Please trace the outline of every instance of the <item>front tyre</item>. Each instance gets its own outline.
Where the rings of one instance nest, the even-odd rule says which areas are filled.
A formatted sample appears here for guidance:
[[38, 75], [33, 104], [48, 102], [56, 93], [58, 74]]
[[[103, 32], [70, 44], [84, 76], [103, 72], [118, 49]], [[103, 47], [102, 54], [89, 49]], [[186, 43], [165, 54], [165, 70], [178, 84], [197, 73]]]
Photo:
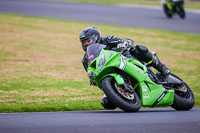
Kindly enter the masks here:
[[127, 99], [124, 97], [118, 92], [115, 83], [116, 85], [116, 82], [113, 77], [105, 77], [102, 81], [102, 88], [104, 92], [114, 105], [127, 112], [137, 112], [140, 108], [141, 104], [140, 99], [138, 95], [135, 91], [133, 92], [134, 98], [133, 100]]
[[[177, 110], [189, 110], [194, 106], [195, 102], [194, 94], [193, 93], [189, 86], [184, 82], [183, 83], [183, 87], [186, 87], [187, 91], [188, 92], [185, 92], [175, 91], [174, 100], [174, 104], [173, 102], [172, 108], [176, 109]], [[181, 80], [180, 78], [176, 77], [177, 78]]]
[[183, 5], [179, 4], [178, 9], [179, 7], [179, 12], [178, 13], [180, 17], [180, 18], [184, 19], [186, 15], [185, 12]]

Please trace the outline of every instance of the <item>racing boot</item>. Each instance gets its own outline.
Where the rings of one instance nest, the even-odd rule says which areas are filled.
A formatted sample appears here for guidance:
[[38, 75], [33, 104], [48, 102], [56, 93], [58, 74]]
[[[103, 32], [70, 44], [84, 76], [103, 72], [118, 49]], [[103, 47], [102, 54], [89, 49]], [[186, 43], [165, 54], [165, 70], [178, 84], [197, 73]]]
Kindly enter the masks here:
[[152, 62], [153, 63], [149, 64], [161, 73], [161, 78], [165, 79], [166, 77], [170, 75], [170, 70], [162, 63], [161, 62], [158, 58], [158, 57], [154, 55]]
[[101, 104], [105, 109], [112, 110], [116, 109], [117, 107], [112, 103], [111, 102], [105, 94], [104, 95], [102, 99]]

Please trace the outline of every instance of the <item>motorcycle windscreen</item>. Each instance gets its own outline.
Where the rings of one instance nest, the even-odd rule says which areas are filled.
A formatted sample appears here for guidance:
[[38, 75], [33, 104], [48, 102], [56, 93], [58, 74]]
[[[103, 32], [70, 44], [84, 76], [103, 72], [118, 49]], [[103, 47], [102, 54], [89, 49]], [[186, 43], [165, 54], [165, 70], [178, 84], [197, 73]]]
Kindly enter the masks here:
[[102, 49], [106, 48], [106, 46], [102, 44], [99, 44], [95, 43], [90, 45], [87, 47], [87, 53], [88, 61], [89, 63], [93, 61], [94, 59], [98, 57]]

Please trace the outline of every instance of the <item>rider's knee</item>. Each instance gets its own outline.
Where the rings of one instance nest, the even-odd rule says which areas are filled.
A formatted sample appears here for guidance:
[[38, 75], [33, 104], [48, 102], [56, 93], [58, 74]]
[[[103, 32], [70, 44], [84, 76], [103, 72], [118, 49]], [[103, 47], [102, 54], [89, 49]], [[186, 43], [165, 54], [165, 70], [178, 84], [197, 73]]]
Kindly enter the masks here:
[[148, 49], [148, 48], [142, 45], [137, 45], [136, 48], [136, 54], [138, 55], [136, 55], [139, 59], [141, 61], [148, 62], [153, 59], [153, 55]]
[[149, 52], [148, 48], [145, 46], [141, 45], [137, 45], [135, 48], [137, 53], [141, 54], [145, 54]]

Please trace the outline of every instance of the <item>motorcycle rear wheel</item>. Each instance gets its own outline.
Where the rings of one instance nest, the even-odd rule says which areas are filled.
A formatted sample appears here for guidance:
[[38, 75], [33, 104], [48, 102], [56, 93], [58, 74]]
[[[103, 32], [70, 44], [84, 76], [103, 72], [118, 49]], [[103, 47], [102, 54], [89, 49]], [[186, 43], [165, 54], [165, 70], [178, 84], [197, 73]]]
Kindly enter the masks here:
[[113, 77], [105, 77], [102, 81], [102, 88], [104, 92], [114, 105], [115, 105], [126, 112], [136, 112], [140, 109], [141, 105], [141, 103], [140, 99], [138, 95], [135, 91], [133, 92], [134, 96], [134, 100], [132, 101], [128, 100], [123, 97], [118, 93], [117, 92], [114, 84], [116, 83], [116, 82]]
[[[187, 92], [183, 92], [175, 91], [174, 100], [174, 102], [172, 106], [171, 107], [177, 110], [189, 110], [194, 106], [195, 102], [194, 94], [193, 93], [190, 87], [184, 82], [184, 86], [187, 88]], [[174, 75], [173, 76], [175, 77], [182, 81], [181, 79]]]

